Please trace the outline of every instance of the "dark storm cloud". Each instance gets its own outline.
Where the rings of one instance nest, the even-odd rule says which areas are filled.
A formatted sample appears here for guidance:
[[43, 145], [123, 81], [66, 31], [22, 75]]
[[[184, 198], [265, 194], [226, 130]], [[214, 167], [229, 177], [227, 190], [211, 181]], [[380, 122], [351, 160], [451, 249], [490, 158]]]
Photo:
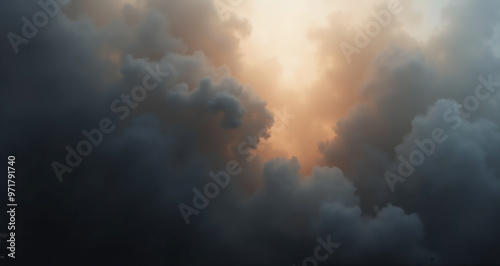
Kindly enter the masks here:
[[[467, 263], [474, 263], [480, 261], [488, 262], [498, 260], [497, 254], [493, 252], [498, 246], [497, 240], [500, 236], [500, 229], [498, 225], [500, 221], [498, 210], [500, 203], [499, 193], [500, 189], [500, 182], [498, 158], [500, 149], [500, 133], [498, 124], [483, 118], [472, 121], [461, 118], [459, 114], [448, 116], [455, 118], [451, 121], [443, 122], [447, 110], [452, 110], [457, 103], [449, 100], [439, 100], [425, 115], [416, 117], [412, 122], [413, 128], [400, 145], [396, 146], [396, 153], [408, 156], [416, 147], [413, 141], [417, 139], [421, 140], [430, 138], [429, 134], [436, 128], [442, 128], [445, 132], [443, 143], [436, 143], [435, 152], [428, 157], [421, 166], [415, 167], [415, 173], [402, 185], [398, 183], [396, 201], [409, 209], [416, 209], [425, 221], [429, 224], [428, 228], [430, 238], [450, 264]], [[457, 249], [473, 249], [466, 254], [457, 258], [453, 252]]]
[[423, 226], [418, 214], [406, 214], [403, 209], [389, 205], [377, 211], [375, 215], [364, 215], [359, 207], [359, 198], [356, 194], [353, 184], [349, 182], [338, 168], [318, 167], [313, 170], [313, 175], [302, 182], [299, 172], [300, 166], [294, 157], [290, 160], [280, 159], [271, 160], [265, 165], [263, 173], [264, 184], [262, 190], [247, 198], [237, 197], [217, 206], [217, 214], [213, 214], [214, 223], [223, 225], [224, 230], [220, 232], [221, 243], [225, 243], [227, 249], [243, 257], [249, 257], [254, 265], [282, 265], [299, 263], [305, 258], [312, 255], [315, 246], [315, 239], [319, 236], [330, 236], [332, 242], [341, 243], [341, 247], [332, 254], [326, 263], [338, 265], [348, 264], [381, 263], [412, 263], [417, 260], [423, 260], [435, 255], [422, 246], [424, 235]]
[[[9, 42], [2, 42], [2, 58], [1, 67], [2, 145], [6, 151], [17, 156], [19, 171], [18, 189], [24, 191], [18, 195], [19, 204], [26, 207], [18, 212], [18, 259], [27, 261], [31, 258], [42, 264], [61, 265], [159, 264], [186, 265], [200, 261], [196, 254], [203, 254], [204, 247], [196, 244], [206, 233], [194, 223], [188, 230], [177, 208], [177, 203], [191, 199], [192, 188], [201, 183], [210, 170], [210, 165], [225, 157], [229, 146], [272, 125], [273, 119], [264, 102], [248, 87], [231, 78], [228, 68], [214, 66], [203, 52], [190, 52], [182, 34], [191, 34], [186, 31], [173, 36], [168, 31], [172, 21], [162, 13], [150, 10], [134, 27], [118, 21], [98, 28], [84, 16], [77, 20], [69, 19], [62, 14], [57, 15], [27, 44], [20, 45], [20, 51], [16, 56]], [[74, 146], [85, 137], [80, 131], [96, 128], [102, 118], [110, 118], [119, 130], [104, 136], [103, 143], [72, 172], [65, 174], [63, 183], [59, 185], [51, 164], [53, 160], [64, 161], [67, 145]], [[141, 84], [148, 73], [146, 66], [171, 73], [137, 107], [128, 109], [133, 114], [122, 122], [119, 117], [121, 113], [112, 112], [111, 103]], [[10, 1], [9, 8], [2, 11], [2, 35], [22, 28], [21, 17], [39, 10], [37, 3], [27, 4]], [[207, 94], [195, 101], [175, 102], [174, 96], [187, 97], [175, 88], [183, 87], [187, 93], [206, 90]], [[235, 40], [232, 31], [217, 32], [221, 39]], [[201, 116], [191, 113], [196, 109], [201, 110]], [[213, 19], [217, 17], [214, 10], [212, 15], [205, 19]], [[176, 5], [180, 8], [183, 2], [177, 1]], [[212, 158], [202, 154], [215, 154]], [[216, 22], [199, 21], [208, 24]]]
[[[479, 85], [486, 89], [480, 78], [487, 80], [490, 74], [494, 83], [498, 81], [500, 61], [493, 53], [489, 40], [493, 38], [495, 26], [499, 23], [500, 4], [495, 1], [461, 1], [452, 3], [443, 13], [444, 27], [420, 49], [409, 49], [403, 41], [406, 37], [380, 37], [387, 45], [378, 50], [378, 54], [372, 56], [373, 71], [367, 71], [369, 78], [364, 80], [359, 91], [365, 101], [354, 106], [348, 115], [339, 121], [335, 129], [337, 136], [331, 140], [318, 144], [326, 164], [341, 166], [361, 194], [361, 206], [366, 212], [374, 205], [384, 205], [390, 203], [420, 215], [425, 229], [425, 246], [439, 254], [438, 262], [447, 265], [483, 263], [494, 264], [500, 260], [496, 251], [500, 246], [492, 239], [498, 239], [500, 218], [494, 210], [498, 208], [499, 195], [498, 146], [499, 133], [498, 106], [499, 94], [492, 92], [487, 100], [480, 101], [478, 109], [470, 113], [470, 118], [460, 117], [459, 113], [444, 119], [445, 110], [454, 110], [457, 103], [467, 106], [464, 101], [469, 96], [474, 96]], [[415, 172], [402, 183], [396, 183], [394, 195], [390, 191], [384, 176], [386, 169], [396, 173], [400, 162], [398, 155], [408, 159], [412, 151], [419, 148], [414, 142], [432, 138], [432, 132], [438, 128], [445, 132], [447, 139], [443, 144], [436, 143], [436, 151], [425, 159], [423, 165], [415, 167]], [[452, 126], [458, 118], [464, 125], [453, 131]]]

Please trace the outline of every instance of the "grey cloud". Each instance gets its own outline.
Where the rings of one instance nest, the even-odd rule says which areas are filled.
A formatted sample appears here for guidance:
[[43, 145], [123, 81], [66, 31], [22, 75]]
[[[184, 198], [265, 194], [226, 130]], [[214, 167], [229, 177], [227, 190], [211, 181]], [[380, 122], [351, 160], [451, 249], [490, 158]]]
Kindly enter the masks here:
[[[281, 265], [297, 263], [309, 255], [310, 250], [314, 249], [314, 241], [317, 236], [330, 236], [333, 242], [342, 243], [342, 247], [332, 254], [328, 262], [340, 265], [361, 265], [368, 262], [375, 264], [384, 263], [390, 265], [400, 263], [412, 263], [418, 260], [425, 260], [436, 255], [422, 246], [424, 235], [424, 225], [417, 214], [406, 214], [403, 209], [390, 205], [381, 209], [373, 216], [363, 214], [353, 185], [338, 168], [320, 167], [314, 169], [312, 176], [302, 181], [299, 172], [300, 166], [295, 158], [289, 160], [277, 159], [269, 161], [265, 166], [263, 172], [264, 185], [262, 189], [251, 196], [242, 198], [235, 195], [228, 194], [229, 199], [213, 210], [211, 216], [214, 224], [223, 224], [224, 229], [219, 236], [231, 252], [235, 252], [236, 256], [252, 256], [251, 263], [257, 265], [271, 263]], [[269, 254], [269, 249], [273, 249], [273, 253]]]
[[[380, 38], [379, 42], [387, 42], [370, 57], [372, 69], [365, 72], [368, 76], [358, 88], [358, 93], [362, 100], [351, 109], [349, 114], [339, 121], [335, 129], [337, 137], [319, 144], [320, 151], [324, 154], [324, 163], [340, 167], [352, 181], [361, 196], [361, 210], [368, 212], [373, 205], [381, 206], [391, 203], [407, 211], [418, 213], [425, 228], [425, 235], [418, 237], [424, 246], [436, 252], [435, 262], [446, 265], [485, 263], [492, 264], [499, 260], [494, 251], [499, 245], [491, 240], [498, 235], [498, 218], [493, 211], [498, 201], [498, 170], [496, 156], [498, 148], [498, 115], [496, 114], [498, 95], [493, 95], [487, 100], [481, 101], [479, 109], [467, 119], [463, 118], [463, 125], [457, 130], [450, 129], [451, 123], [443, 119], [443, 113], [456, 102], [462, 104], [465, 98], [474, 94], [477, 86], [481, 84], [477, 77], [498, 76], [499, 58], [494, 56], [490, 46], [486, 44], [493, 36], [493, 27], [499, 23], [499, 7], [497, 2], [491, 1], [478, 2], [463, 1], [452, 3], [443, 13], [444, 27], [419, 49], [411, 49], [404, 37]], [[397, 183], [394, 195], [390, 192], [384, 177], [384, 171], [390, 170], [397, 174], [398, 155], [407, 156], [417, 148], [414, 141], [429, 138], [434, 128], [442, 128], [448, 133], [448, 140], [437, 147], [434, 154], [426, 158], [422, 166], [416, 167], [415, 173], [403, 183]]]

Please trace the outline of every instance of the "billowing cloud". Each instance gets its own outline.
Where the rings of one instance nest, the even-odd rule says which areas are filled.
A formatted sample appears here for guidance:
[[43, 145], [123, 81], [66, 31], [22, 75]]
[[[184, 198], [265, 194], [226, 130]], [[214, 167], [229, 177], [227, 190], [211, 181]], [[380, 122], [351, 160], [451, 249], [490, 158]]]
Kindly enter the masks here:
[[[480, 2], [464, 2], [450, 4], [443, 13], [444, 27], [418, 49], [409, 49], [392, 37], [386, 47], [373, 57], [370, 70], [357, 91], [365, 99], [352, 107], [348, 115], [337, 122], [335, 129], [337, 136], [330, 140], [320, 143], [319, 147], [324, 156], [324, 163], [341, 167], [352, 180], [362, 196], [361, 205], [367, 212], [374, 204], [383, 205], [390, 202], [409, 211], [420, 213], [426, 232], [425, 244], [441, 254], [439, 262], [446, 265], [484, 263], [492, 263], [499, 258], [491, 251], [499, 247], [492, 240], [498, 232], [498, 219], [489, 208], [498, 202], [498, 164], [494, 159], [497, 147], [499, 121], [496, 110], [498, 106], [498, 67], [500, 62], [489, 42], [494, 35], [494, 25], [498, 25], [498, 3], [491, 1]], [[389, 177], [396, 190], [393, 195], [386, 179], [388, 171], [405, 180]], [[445, 143], [438, 143], [432, 138], [446, 139]], [[423, 154], [424, 162], [420, 165], [419, 153]], [[457, 256], [456, 250], [469, 250]], [[435, 144], [435, 151], [430, 152], [432, 147], [430, 140]]]

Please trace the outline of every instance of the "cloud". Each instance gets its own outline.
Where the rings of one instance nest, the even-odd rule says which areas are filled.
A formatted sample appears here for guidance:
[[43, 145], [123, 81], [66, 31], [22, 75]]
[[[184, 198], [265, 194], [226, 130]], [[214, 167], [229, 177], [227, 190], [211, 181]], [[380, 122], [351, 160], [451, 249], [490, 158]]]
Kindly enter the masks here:
[[[423, 224], [417, 214], [406, 214], [403, 209], [390, 205], [383, 208], [374, 215], [363, 215], [359, 205], [359, 198], [353, 185], [338, 168], [318, 167], [313, 170], [313, 174], [304, 181], [300, 177], [297, 159], [293, 158], [289, 160], [277, 159], [269, 161], [265, 166], [263, 172], [264, 184], [261, 190], [246, 198], [237, 197], [233, 200], [226, 200], [234, 204], [222, 203], [213, 211], [214, 223], [221, 224], [224, 229], [219, 233], [234, 257], [251, 257], [251, 265], [276, 264], [281, 265], [298, 263], [313, 250], [316, 236], [331, 236], [332, 241], [343, 245], [329, 258], [329, 263], [342, 264], [364, 263], [368, 261], [372, 263], [411, 263], [417, 259], [425, 259], [434, 254], [420, 245], [424, 237]], [[225, 255], [224, 260], [230, 260], [232, 256]], [[224, 209], [224, 205], [229, 205], [230, 208]]]
[[[449, 5], [443, 13], [443, 28], [418, 49], [412, 49], [396, 36], [390, 37], [384, 47], [371, 57], [370, 68], [366, 68], [357, 91], [362, 99], [351, 108], [348, 114], [337, 122], [335, 129], [336, 137], [319, 144], [319, 148], [324, 156], [323, 162], [328, 165], [339, 166], [353, 182], [361, 197], [361, 208], [369, 213], [371, 206], [391, 203], [405, 210], [419, 213], [425, 229], [424, 246], [430, 247], [440, 255], [439, 263], [450, 265], [461, 263], [471, 264], [481, 262], [490, 263], [499, 259], [492, 251], [499, 246], [491, 241], [491, 235], [496, 235], [498, 219], [487, 206], [496, 206], [498, 190], [498, 171], [493, 159], [498, 138], [498, 118], [496, 114], [498, 95], [494, 94], [487, 101], [481, 101], [479, 109], [467, 119], [463, 118], [463, 127], [453, 131], [449, 122], [443, 119], [443, 112], [454, 107], [453, 102], [463, 104], [466, 97], [473, 95], [480, 82], [478, 77], [498, 77], [497, 70], [500, 62], [488, 44], [494, 33], [493, 26], [498, 24], [498, 4], [492, 1], [486, 1], [480, 4], [466, 1]], [[396, 173], [400, 155], [407, 158], [417, 147], [414, 141], [431, 137], [432, 131], [437, 128], [445, 129], [448, 139], [444, 144], [437, 144], [436, 152], [426, 158], [423, 165], [416, 167], [415, 173], [404, 182], [396, 184], [396, 192], [392, 195], [384, 177], [384, 171], [390, 170]], [[469, 250], [457, 255], [456, 250]], [[385, 40], [382, 36], [375, 39], [379, 42]], [[360, 60], [368, 55], [361, 54]]]
[[[26, 204], [26, 212], [19, 211], [18, 221], [20, 238], [33, 240], [19, 245], [18, 249], [33, 254], [40, 261], [53, 264], [88, 264], [90, 260], [84, 259], [78, 262], [73, 259], [89, 252], [102, 257], [102, 264], [144, 262], [144, 253], [150, 253], [150, 263], [190, 262], [195, 258], [188, 253], [199, 239], [197, 226], [187, 229], [177, 208], [178, 203], [189, 199], [192, 188], [202, 182], [212, 168], [226, 160], [231, 154], [230, 149], [249, 135], [257, 135], [261, 130], [271, 128], [273, 121], [272, 114], [251, 87], [241, 84], [233, 78], [226, 67], [215, 66], [204, 52], [197, 51], [181, 36], [169, 33], [169, 21], [161, 11], [150, 11], [133, 27], [118, 20], [96, 27], [90, 19], [67, 18], [63, 13], [57, 16], [15, 56], [9, 44], [2, 43], [1, 81], [2, 104], [3, 147], [26, 165], [25, 171], [19, 174], [19, 187], [24, 187], [24, 192], [17, 200]], [[66, 145], [75, 146], [83, 137], [81, 130], [96, 128], [102, 118], [110, 118], [119, 130], [105, 136], [103, 142], [80, 166], [64, 176], [64, 182], [59, 185], [51, 166], [53, 160], [64, 162]], [[142, 84], [148, 67], [168, 72], [169, 76], [136, 107], [130, 107], [131, 116], [123, 121], [111, 107], [112, 102], [131, 92], [134, 87]], [[2, 21], [14, 22], [15, 28], [2, 26], [2, 34], [22, 27], [20, 17], [37, 9], [36, 3], [28, 4], [12, 2], [8, 11], [2, 12]], [[188, 95], [207, 89], [208, 93], [195, 101], [175, 102], [175, 96], [181, 86]], [[233, 30], [216, 34], [233, 42]], [[60, 251], [60, 256], [48, 257], [50, 245]], [[197, 108], [202, 108], [201, 117], [190, 113]], [[49, 239], [47, 244], [35, 239]], [[31, 260], [21, 256], [20, 260]]]

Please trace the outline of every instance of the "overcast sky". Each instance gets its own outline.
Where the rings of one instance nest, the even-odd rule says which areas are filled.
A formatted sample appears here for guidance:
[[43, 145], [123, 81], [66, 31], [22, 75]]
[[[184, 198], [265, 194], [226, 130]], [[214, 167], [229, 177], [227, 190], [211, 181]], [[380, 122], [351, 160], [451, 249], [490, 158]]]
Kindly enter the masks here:
[[[5, 160], [10, 154], [16, 157], [16, 262], [40, 265], [256, 265], [500, 265], [500, 2], [495, 0], [423, 1], [227, 0], [63, 0], [20, 1], [6, 0], [0, 14], [0, 90], [1, 146]], [[7, 233], [7, 223], [0, 228], [0, 233]], [[7, 222], [7, 208], [1, 210]]]

